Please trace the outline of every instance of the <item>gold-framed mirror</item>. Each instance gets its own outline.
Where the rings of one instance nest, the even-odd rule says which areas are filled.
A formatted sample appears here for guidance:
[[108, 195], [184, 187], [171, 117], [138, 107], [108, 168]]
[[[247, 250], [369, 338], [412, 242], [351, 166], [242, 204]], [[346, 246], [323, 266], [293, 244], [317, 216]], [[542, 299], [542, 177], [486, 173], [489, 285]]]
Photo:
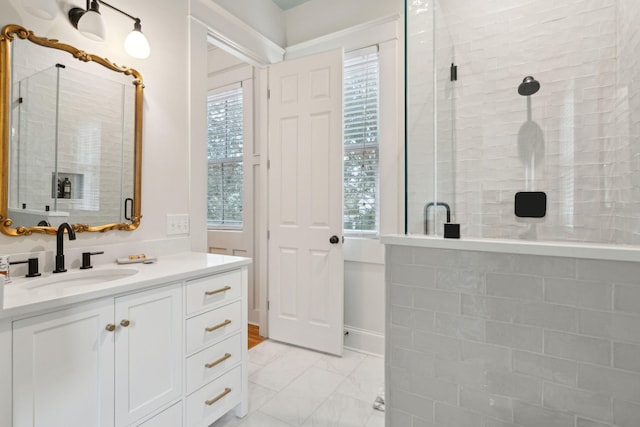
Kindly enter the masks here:
[[139, 226], [141, 215], [141, 178], [143, 83], [142, 76], [134, 69], [117, 65], [105, 58], [93, 55], [57, 40], [38, 36], [20, 25], [11, 24], [4, 27], [0, 35], [0, 166], [0, 233], [11, 236], [27, 236], [36, 233], [54, 235], [60, 222], [70, 222], [76, 232], [104, 232], [112, 230], [134, 230]]

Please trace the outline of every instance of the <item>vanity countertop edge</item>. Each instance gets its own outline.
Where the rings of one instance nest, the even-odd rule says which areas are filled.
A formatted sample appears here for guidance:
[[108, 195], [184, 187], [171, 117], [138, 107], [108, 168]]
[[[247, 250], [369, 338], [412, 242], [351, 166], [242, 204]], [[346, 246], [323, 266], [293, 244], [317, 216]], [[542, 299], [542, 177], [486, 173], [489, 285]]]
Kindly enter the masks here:
[[[129, 277], [111, 281], [103, 282], [98, 281], [94, 284], [78, 286], [64, 292], [44, 286], [35, 290], [28, 290], [21, 287], [33, 279], [21, 277], [15, 279], [10, 283], [4, 285], [4, 300], [0, 309], [0, 320], [11, 318], [15, 319], [43, 312], [51, 311], [75, 304], [139, 291], [151, 288], [240, 268], [248, 265], [252, 262], [250, 258], [198, 252], [186, 252], [159, 257], [157, 262], [149, 264], [140, 263], [119, 265], [115, 262], [94, 266], [95, 270], [120, 268], [125, 269], [135, 269], [139, 272]], [[46, 273], [47, 276], [53, 273]]]

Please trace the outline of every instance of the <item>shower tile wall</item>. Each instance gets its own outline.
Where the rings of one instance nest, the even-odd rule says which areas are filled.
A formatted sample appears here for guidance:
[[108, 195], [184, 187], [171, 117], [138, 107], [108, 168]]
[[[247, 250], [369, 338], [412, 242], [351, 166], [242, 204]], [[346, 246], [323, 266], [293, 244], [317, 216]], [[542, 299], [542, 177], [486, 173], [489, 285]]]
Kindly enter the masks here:
[[387, 308], [386, 343], [387, 425], [414, 427], [637, 427], [640, 417], [640, 263], [606, 261], [435, 249], [387, 245]]
[[[640, 33], [636, 24], [640, 18], [640, 6], [634, 0], [586, 0], [488, 1], [449, 0], [436, 3], [435, 13], [432, 1], [408, 1], [409, 175], [409, 231], [422, 234], [422, 206], [433, 198], [433, 154], [422, 155], [429, 150], [437, 152], [438, 200], [450, 203], [465, 236], [623, 243], [640, 243], [640, 96], [636, 82], [640, 80]], [[515, 191], [545, 190], [549, 197], [548, 215], [542, 222], [516, 220], [512, 210]], [[533, 75], [542, 85], [539, 92], [528, 99], [517, 94], [517, 86], [526, 75]], [[435, 121], [423, 118], [433, 110], [433, 58], [437, 79]], [[458, 64], [458, 82], [448, 83], [450, 62]], [[436, 124], [437, 141], [434, 148], [433, 124]]]

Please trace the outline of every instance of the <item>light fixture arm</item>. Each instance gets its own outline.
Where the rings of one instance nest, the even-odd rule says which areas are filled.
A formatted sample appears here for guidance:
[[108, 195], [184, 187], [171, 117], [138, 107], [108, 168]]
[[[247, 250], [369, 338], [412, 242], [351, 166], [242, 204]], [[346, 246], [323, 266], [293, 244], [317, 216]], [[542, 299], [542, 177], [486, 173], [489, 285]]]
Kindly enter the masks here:
[[[135, 17], [112, 5], [102, 0], [95, 0], [100, 4], [106, 6], [128, 17], [136, 22], [136, 24], [141, 24], [141, 22], [140, 18]], [[87, 0], [87, 10], [89, 7], [90, 0]]]

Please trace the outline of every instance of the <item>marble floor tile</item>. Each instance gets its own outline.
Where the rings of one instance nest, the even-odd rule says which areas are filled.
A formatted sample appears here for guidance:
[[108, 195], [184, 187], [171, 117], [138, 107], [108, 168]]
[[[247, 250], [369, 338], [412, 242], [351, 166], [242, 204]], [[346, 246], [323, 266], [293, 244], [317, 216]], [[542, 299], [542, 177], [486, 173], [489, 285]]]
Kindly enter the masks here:
[[346, 377], [317, 368], [311, 367], [284, 389], [262, 407], [261, 411], [290, 424], [298, 426], [303, 424], [313, 413], [335, 390]]
[[336, 373], [347, 376], [351, 374], [367, 356], [361, 353], [344, 349], [343, 357], [339, 357], [331, 355], [323, 355], [314, 366]]
[[374, 410], [371, 414], [364, 426], [365, 427], [385, 427], [385, 413], [380, 411]]
[[371, 405], [355, 398], [338, 393], [334, 393], [319, 407], [303, 425], [303, 427], [329, 427], [364, 426], [371, 415]]
[[382, 358], [346, 350], [341, 358], [268, 340], [249, 350], [249, 414], [242, 419], [237, 419], [232, 410], [210, 427], [384, 427], [384, 413], [373, 409], [373, 402], [383, 384], [384, 374], [384, 363]]
[[371, 356], [367, 356], [344, 381], [337, 390], [337, 392], [350, 396], [368, 403], [373, 404], [380, 390], [384, 385], [384, 362], [382, 358]]
[[270, 416], [259, 411], [248, 417], [239, 424], [239, 427], [292, 427], [291, 425]]

